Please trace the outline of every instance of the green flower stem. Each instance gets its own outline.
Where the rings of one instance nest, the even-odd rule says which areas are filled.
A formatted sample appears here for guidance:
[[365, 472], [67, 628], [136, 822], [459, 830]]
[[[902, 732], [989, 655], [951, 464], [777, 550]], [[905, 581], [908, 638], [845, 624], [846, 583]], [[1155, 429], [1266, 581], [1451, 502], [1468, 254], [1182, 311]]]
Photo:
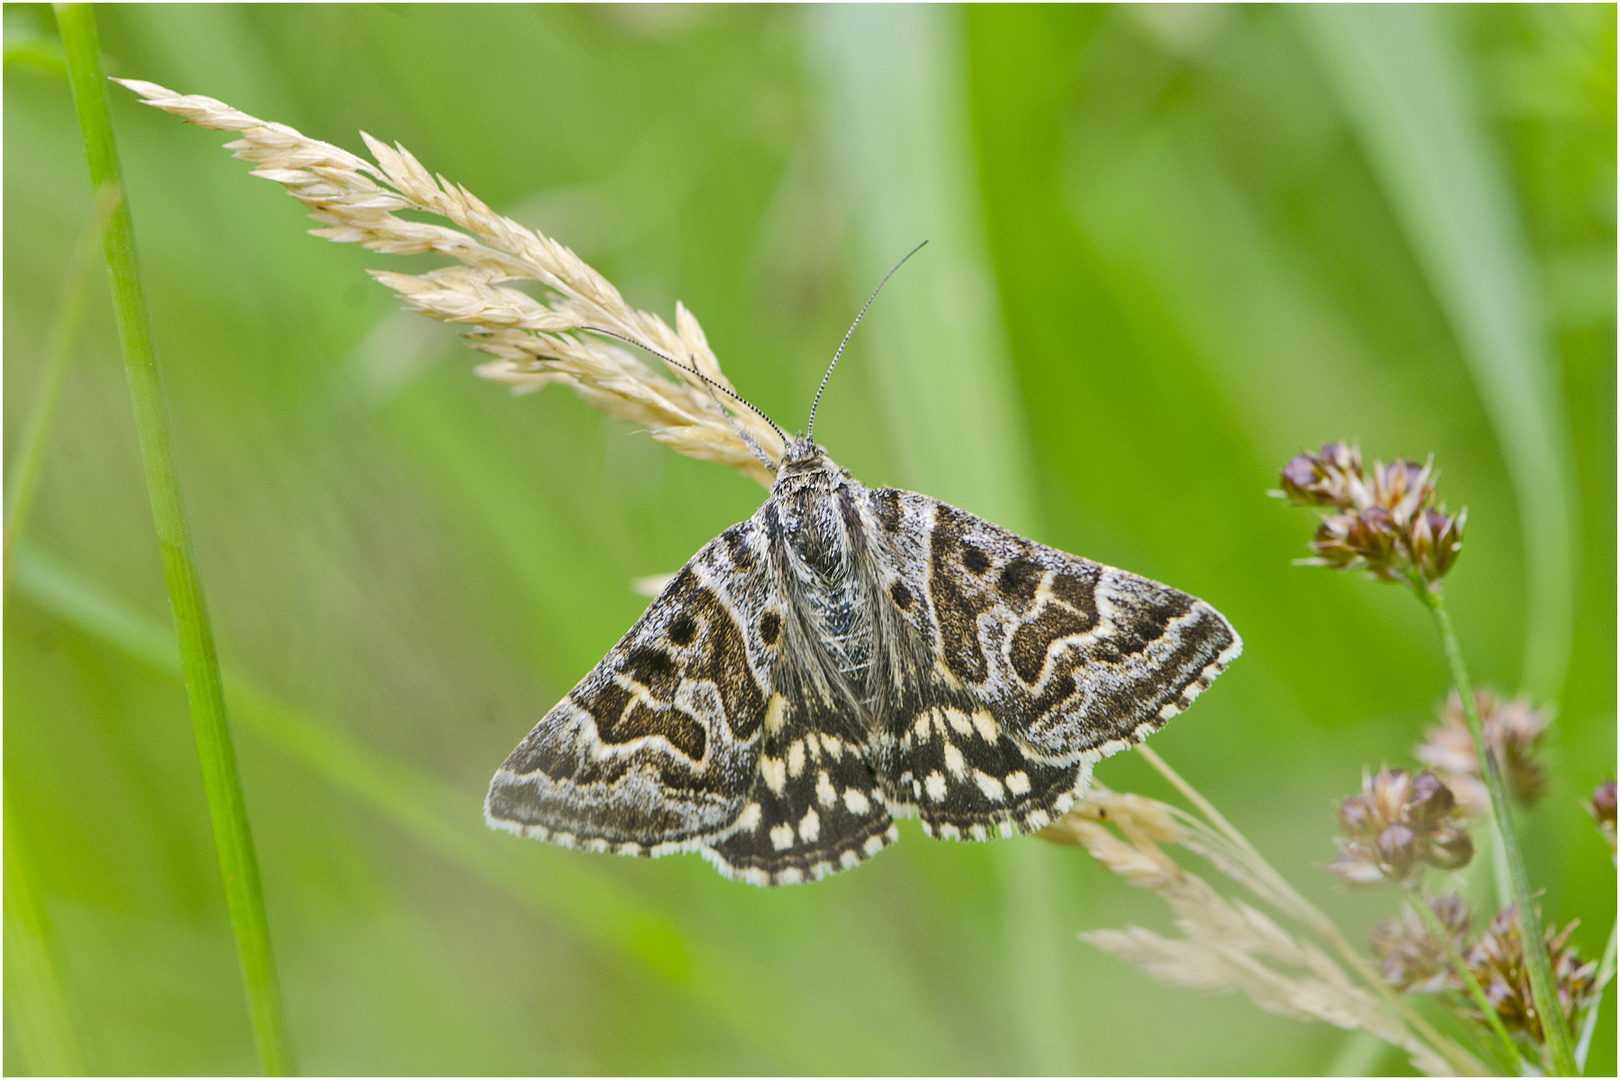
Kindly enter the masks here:
[[1394, 991], [1376, 970], [1350, 943], [1332, 920], [1304, 898], [1214, 806], [1159, 755], [1144, 743], [1134, 750], [1191, 802], [1219, 832], [1250, 860], [1250, 869], [1278, 895], [1288, 900], [1290, 914], [1331, 945], [1368, 986], [1372, 988], [1426, 1041], [1464, 1075], [1484, 1075], [1485, 1069], [1468, 1052], [1434, 1028], [1404, 997]]
[[1558, 999], [1540, 915], [1533, 904], [1531, 887], [1521, 850], [1510, 819], [1511, 807], [1497, 758], [1486, 743], [1473, 687], [1439, 582], [1428, 588], [1417, 582], [1414, 591], [1434, 616], [1479, 759], [1512, 888], [1535, 1008], [1539, 1014], [1555, 1074], [1567, 1076], [1578, 1075], [1571, 1034]]
[[1620, 931], [1620, 920], [1611, 929], [1600, 966], [1595, 979], [1595, 990], [1582, 1018], [1580, 1035], [1576, 1050], [1576, 1062], [1579, 1071], [1583, 1073], [1599, 1017], [1604, 992], [1615, 974], [1616, 966], [1617, 931]]
[[[180, 487], [163, 383], [136, 259], [131, 218], [126, 201], [121, 200], [104, 228], [104, 249], [152, 508], [183, 666], [203, 778], [228, 905], [238, 943], [252, 1024], [264, 1072], [273, 1075], [287, 1074], [292, 1070], [259, 870], [224, 701], [218, 663]], [[92, 183], [99, 189], [123, 187], [99, 54], [94, 14], [89, 4], [63, 4], [55, 8], [66, 56], [73, 98], [83, 134]]]
[[74, 340], [84, 311], [89, 282], [95, 266], [97, 245], [107, 224], [123, 197], [118, 184], [105, 184], [98, 188], [95, 204], [77, 239], [47, 334], [44, 363], [39, 386], [7, 485], [5, 504], [3, 583], [8, 589], [12, 575], [14, 541], [24, 528], [37, 488]]
[[1434, 939], [1442, 945], [1452, 966], [1464, 983], [1469, 994], [1502, 1045], [1507, 1060], [1516, 1072], [1522, 1074], [1522, 1063], [1517, 1045], [1506, 1029], [1497, 1011], [1491, 1004], [1477, 978], [1467, 964], [1457, 947], [1452, 934], [1442, 923], [1431, 907], [1427, 896], [1421, 893], [1409, 897], [1409, 904], [1417, 913]]

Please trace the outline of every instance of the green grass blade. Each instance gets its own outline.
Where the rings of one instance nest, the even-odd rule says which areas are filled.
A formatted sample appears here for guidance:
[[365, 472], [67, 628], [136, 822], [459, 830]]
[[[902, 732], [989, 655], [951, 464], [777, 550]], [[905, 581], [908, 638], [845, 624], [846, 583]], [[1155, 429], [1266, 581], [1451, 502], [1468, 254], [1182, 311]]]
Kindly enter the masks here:
[[98, 189], [94, 207], [77, 240], [47, 336], [41, 380], [7, 484], [5, 503], [4, 549], [4, 582], [9, 586], [14, 542], [24, 529], [37, 489], [74, 341], [83, 315], [88, 287], [95, 264], [96, 248], [108, 221], [122, 199], [121, 187], [110, 183]]
[[[162, 378], [135, 254], [132, 222], [126, 201], [120, 201], [104, 232], [104, 247], [152, 508], [174, 620], [219, 861], [243, 971], [253, 1028], [264, 1072], [275, 1075], [292, 1072], [259, 870], [224, 702], [217, 659], [183, 501]], [[99, 55], [94, 13], [88, 4], [59, 5], [57, 15], [93, 185], [121, 189], [122, 183]]]
[[1486, 134], [1467, 104], [1472, 97], [1455, 50], [1439, 21], [1445, 13], [1423, 5], [1309, 5], [1296, 9], [1323, 60], [1349, 120], [1364, 146], [1438, 302], [1448, 317], [1493, 427], [1517, 497], [1524, 546], [1527, 614], [1522, 686], [1539, 701], [1557, 701], [1564, 683], [1573, 637], [1576, 527], [1570, 427], [1559, 372], [1547, 349], [1535, 285], [1535, 268], [1508, 176], [1492, 155]]
[[[876, 282], [907, 250], [923, 239], [931, 243], [902, 269], [860, 328], [874, 344], [859, 354], [873, 358], [904, 483], [1023, 533], [1038, 531], [1034, 477], [983, 236], [964, 80], [966, 45], [959, 11], [922, 6], [872, 7], [853, 5], [807, 8], [807, 37], [818, 76], [821, 107], [842, 186], [855, 212], [857, 280]], [[996, 854], [1005, 921], [1006, 1001], [1021, 1057], [1011, 1064], [1012, 1071], [1061, 1074], [1075, 1071], [1063, 994], [1058, 923], [1048, 860], [1058, 853], [1028, 839], [999, 844]]]
[[[764, 998], [703, 954], [662, 911], [560, 853], [548, 852], [543, 874], [513, 857], [470, 808], [467, 797], [408, 763], [374, 749], [225, 671], [222, 677], [232, 714], [241, 728], [369, 807], [416, 840], [515, 897], [579, 940], [628, 961], [675, 985], [788, 1069], [816, 1072], [815, 1057], [799, 1060], [797, 1030], [774, 1019], [795, 1013], [779, 1006], [763, 1011], [756, 1004]], [[16, 591], [75, 627], [157, 671], [179, 679], [183, 666], [174, 640], [157, 626], [25, 541], [18, 549]]]

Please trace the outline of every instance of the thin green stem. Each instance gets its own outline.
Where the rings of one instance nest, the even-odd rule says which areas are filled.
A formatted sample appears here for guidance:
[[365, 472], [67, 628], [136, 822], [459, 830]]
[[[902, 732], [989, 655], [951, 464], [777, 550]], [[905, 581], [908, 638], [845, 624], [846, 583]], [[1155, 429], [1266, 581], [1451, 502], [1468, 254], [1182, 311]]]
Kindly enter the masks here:
[[1482, 1075], [1486, 1072], [1480, 1062], [1460, 1046], [1443, 1035], [1401, 996], [1392, 989], [1372, 966], [1349, 942], [1331, 919], [1304, 898], [1212, 804], [1159, 755], [1144, 744], [1134, 750], [1182, 793], [1235, 848], [1249, 859], [1251, 871], [1288, 904], [1287, 911], [1334, 948], [1346, 962], [1371, 987], [1432, 1047], [1465, 1074]]
[[1469, 995], [1487, 1023], [1496, 1035], [1504, 1051], [1506, 1059], [1516, 1072], [1522, 1073], [1522, 1063], [1517, 1045], [1506, 1029], [1497, 1011], [1491, 1004], [1478, 980], [1458, 949], [1452, 933], [1440, 920], [1432, 908], [1426, 895], [1420, 893], [1408, 897], [1409, 905], [1415, 910], [1433, 938], [1441, 944], [1453, 969], [1462, 980]]
[[1569, 1076], [1578, 1074], [1570, 1031], [1558, 999], [1540, 915], [1533, 903], [1531, 886], [1521, 850], [1511, 822], [1511, 806], [1496, 755], [1486, 742], [1473, 688], [1455, 629], [1445, 606], [1442, 586], [1437, 581], [1431, 588], [1416, 584], [1413, 590], [1433, 614], [1478, 755], [1512, 888], [1535, 1009], [1539, 1014], [1555, 1074]]
[[37, 489], [76, 333], [81, 322], [99, 243], [108, 221], [122, 201], [122, 190], [117, 184], [104, 184], [98, 188], [94, 206], [76, 241], [48, 332], [40, 381], [6, 489], [3, 559], [3, 587], [9, 589], [13, 563], [12, 554], [14, 542], [24, 529]]
[[1579, 1072], [1584, 1073], [1591, 1043], [1594, 1036], [1605, 990], [1615, 975], [1616, 961], [1617, 931], [1620, 931], [1620, 921], [1611, 926], [1611, 930], [1594, 984], [1595, 988], [1590, 1001], [1583, 1013], [1579, 1040], [1576, 1049], [1576, 1061]]
[[[184, 671], [194, 730], [226, 896], [238, 944], [251, 1018], [263, 1070], [270, 1075], [288, 1074], [292, 1069], [260, 875], [221, 685], [218, 663], [183, 501], [162, 377], [136, 258], [128, 201], [121, 200], [104, 228], [104, 248], [150, 498]], [[123, 187], [100, 59], [94, 14], [89, 4], [57, 5], [58, 25], [67, 56], [70, 84], [84, 139], [91, 180], [96, 187]]]

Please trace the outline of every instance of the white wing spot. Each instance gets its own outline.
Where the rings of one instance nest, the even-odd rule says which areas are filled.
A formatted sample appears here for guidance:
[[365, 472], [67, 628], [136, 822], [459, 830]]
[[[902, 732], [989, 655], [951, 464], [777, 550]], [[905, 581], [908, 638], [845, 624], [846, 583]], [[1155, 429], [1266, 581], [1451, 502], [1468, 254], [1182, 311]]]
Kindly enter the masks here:
[[776, 734], [782, 729], [785, 723], [785, 710], [786, 702], [784, 696], [780, 694], [773, 694], [770, 698], [764, 723], [767, 733]]
[[836, 804], [837, 794], [826, 771], [822, 770], [818, 775], [816, 791], [818, 802], [824, 807], [830, 807]]
[[1030, 791], [1030, 783], [1027, 774], [1022, 771], [1017, 771], [1008, 775], [1006, 779], [1006, 788], [1015, 795], [1024, 795]]
[[869, 856], [874, 855], [884, 847], [884, 836], [871, 836], [863, 845], [863, 851]]
[[929, 798], [936, 802], [944, 800], [947, 788], [946, 781], [943, 775], [937, 771], [929, 772], [925, 781], [925, 785]]
[[936, 827], [936, 834], [938, 838], [943, 839], [956, 840], [960, 838], [960, 830], [955, 824], [941, 824]]
[[844, 794], [845, 805], [852, 814], [865, 815], [870, 811], [870, 803], [865, 793], [855, 788], [847, 788]]
[[979, 788], [989, 800], [1000, 803], [1004, 798], [1004, 789], [1002, 783], [994, 777], [977, 770], [974, 778]]
[[926, 740], [929, 736], [929, 726], [931, 711], [925, 710], [919, 714], [915, 722], [914, 728], [916, 736], [919, 740]]
[[965, 763], [962, 753], [954, 744], [947, 742], [944, 748], [944, 754], [946, 766], [951, 775], [958, 777], [963, 776], [965, 771]]
[[786, 770], [784, 762], [780, 759], [768, 757], [762, 757], [760, 767], [761, 773], [771, 791], [778, 796], [782, 795], [786, 782]]
[[799, 824], [798, 831], [802, 840], [807, 843], [814, 843], [819, 838], [819, 816], [814, 808], [810, 808]]
[[840, 863], [844, 869], [852, 868], [860, 863], [860, 857], [853, 851], [845, 851], [840, 858]]
[[805, 763], [805, 750], [803, 740], [797, 740], [790, 746], [787, 757], [787, 771], [789, 775], [796, 778], [802, 773]]
[[988, 742], [995, 743], [999, 735], [999, 727], [989, 712], [981, 710], [974, 713], [971, 719], [981, 738]]
[[777, 883], [786, 885], [797, 884], [803, 882], [803, 873], [799, 868], [791, 867], [780, 872], [777, 876]]
[[758, 826], [762, 816], [760, 807], [758, 803], [749, 803], [740, 814], [737, 820], [738, 831], [746, 833], [753, 832]]
[[988, 835], [987, 831], [982, 823], [975, 823], [970, 826], [970, 834], [972, 838], [977, 841], [984, 841], [988, 839]]
[[794, 842], [794, 831], [791, 824], [782, 824], [771, 829], [769, 833], [773, 847], [777, 850], [784, 850], [792, 846]]
[[958, 709], [948, 708], [944, 710], [944, 715], [952, 728], [959, 734], [965, 736], [970, 736], [973, 732], [972, 724], [967, 715]]

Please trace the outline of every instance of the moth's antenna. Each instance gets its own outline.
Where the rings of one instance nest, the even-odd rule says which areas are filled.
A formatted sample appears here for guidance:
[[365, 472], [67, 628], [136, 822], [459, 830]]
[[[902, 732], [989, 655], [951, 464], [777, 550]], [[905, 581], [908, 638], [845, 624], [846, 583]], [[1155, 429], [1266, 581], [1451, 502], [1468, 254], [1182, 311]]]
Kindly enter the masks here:
[[813, 442], [813, 428], [816, 411], [830, 377], [855, 329], [886, 283], [898, 270], [902, 265], [929, 241], [925, 240], [910, 251], [886, 274], [859, 313], [844, 337], [823, 379], [813, 402], [807, 424], [806, 437]]
[[[751, 410], [768, 424], [783, 441], [784, 446], [790, 441], [785, 433], [770, 417], [751, 403], [717, 381], [705, 375], [692, 366], [677, 360], [645, 343], [614, 331], [592, 326], [580, 326], [579, 330], [611, 337], [652, 354], [668, 364], [697, 376], [714, 390], [718, 390]], [[733, 421], [733, 426], [737, 433], [767, 468], [774, 470], [777, 468], [750, 437]]]

